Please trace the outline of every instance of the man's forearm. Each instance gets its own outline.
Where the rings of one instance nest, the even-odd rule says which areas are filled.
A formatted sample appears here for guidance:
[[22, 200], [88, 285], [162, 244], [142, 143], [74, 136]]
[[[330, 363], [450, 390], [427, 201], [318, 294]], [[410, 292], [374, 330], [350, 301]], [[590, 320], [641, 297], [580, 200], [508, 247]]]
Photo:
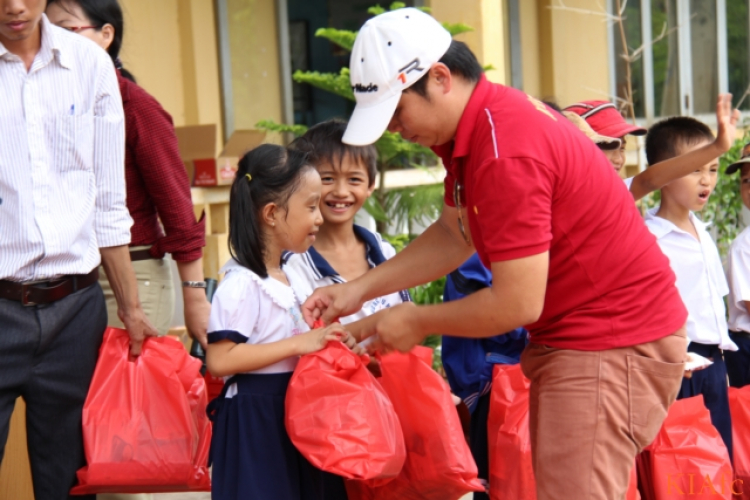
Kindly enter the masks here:
[[451, 219], [455, 210], [447, 206], [440, 218], [397, 255], [354, 281], [363, 293], [363, 300], [368, 300], [435, 280], [455, 270], [474, 253], [474, 247], [467, 245], [458, 232], [457, 223]]
[[501, 334], [537, 321], [543, 310], [547, 279], [549, 256], [545, 253], [505, 262], [492, 263], [493, 281], [492, 287], [481, 290], [460, 300], [437, 305], [416, 308], [415, 323], [420, 324], [424, 335], [435, 333], [445, 333], [453, 336], [479, 338]]
[[100, 248], [100, 252], [104, 269], [118, 305], [118, 309], [125, 313], [140, 306], [138, 295], [137, 282], [132, 266], [128, 246], [121, 246]]

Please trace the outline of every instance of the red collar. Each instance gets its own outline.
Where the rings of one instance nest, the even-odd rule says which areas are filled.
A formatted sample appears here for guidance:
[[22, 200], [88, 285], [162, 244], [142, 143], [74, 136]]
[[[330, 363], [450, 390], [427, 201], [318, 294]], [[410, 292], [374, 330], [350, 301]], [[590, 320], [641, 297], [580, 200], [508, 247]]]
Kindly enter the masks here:
[[487, 80], [485, 75], [482, 75], [476, 85], [459, 121], [454, 139], [448, 143], [438, 146], [432, 148], [437, 155], [444, 159], [463, 157], [469, 155], [471, 142], [473, 136], [475, 125], [479, 116], [494, 93], [496, 86]]

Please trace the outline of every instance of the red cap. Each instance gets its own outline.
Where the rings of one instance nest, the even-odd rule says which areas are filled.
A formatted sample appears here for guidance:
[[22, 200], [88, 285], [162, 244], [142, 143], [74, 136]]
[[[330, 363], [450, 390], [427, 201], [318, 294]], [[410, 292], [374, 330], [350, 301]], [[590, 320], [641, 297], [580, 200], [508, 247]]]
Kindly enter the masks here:
[[645, 128], [630, 124], [626, 122], [614, 104], [607, 101], [597, 100], [595, 101], [583, 101], [572, 105], [565, 108], [565, 111], [570, 111], [575, 113], [584, 118], [589, 125], [600, 135], [615, 138], [620, 138], [628, 134], [637, 136], [646, 134], [647, 130]]

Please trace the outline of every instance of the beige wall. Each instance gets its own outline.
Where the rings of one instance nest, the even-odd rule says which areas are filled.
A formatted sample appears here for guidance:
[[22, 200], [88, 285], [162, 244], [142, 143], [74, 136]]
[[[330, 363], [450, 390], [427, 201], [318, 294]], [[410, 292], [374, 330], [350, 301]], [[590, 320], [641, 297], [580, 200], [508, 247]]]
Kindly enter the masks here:
[[282, 102], [278, 39], [275, 6], [274, 0], [227, 0], [228, 8], [234, 118], [235, 129], [252, 129], [259, 120], [270, 119], [280, 123], [282, 119]]
[[563, 107], [580, 100], [589, 99], [609, 99], [609, 55], [607, 25], [603, 16], [595, 13], [603, 13], [603, 2], [596, 0], [566, 0], [565, 5], [576, 11], [549, 7], [560, 5], [556, 0], [521, 0], [524, 79], [525, 91], [543, 98], [553, 98]]
[[428, 2], [432, 10], [433, 16], [441, 22], [462, 23], [472, 27], [474, 31], [458, 35], [456, 39], [465, 42], [475, 54], [482, 65], [491, 65], [496, 69], [486, 72], [489, 80], [498, 83], [506, 83], [507, 47], [506, 48], [507, 35], [505, 26], [506, 8], [504, 0], [468, 0], [464, 1], [450, 0], [432, 0]]
[[[584, 99], [608, 99], [609, 86], [607, 25], [602, 15], [550, 8], [559, 5], [558, 0], [518, 0], [520, 12], [523, 83], [524, 91], [537, 97], [554, 99], [562, 106]], [[508, 83], [506, 76], [509, 64], [507, 52], [508, 38], [505, 21], [507, 9], [504, 0], [432, 0], [428, 2], [434, 16], [439, 20], [453, 23], [462, 22], [476, 29], [456, 38], [468, 44], [482, 64], [492, 64], [497, 70], [486, 73], [490, 80], [499, 83]], [[566, 0], [565, 5], [571, 8], [587, 11], [602, 12], [603, 1], [598, 0]]]
[[134, 74], [139, 84], [155, 97], [172, 116], [176, 126], [184, 125], [217, 123], [221, 138], [222, 116], [215, 16], [212, 0], [121, 0], [125, 17], [125, 34], [121, 56], [124, 66]]

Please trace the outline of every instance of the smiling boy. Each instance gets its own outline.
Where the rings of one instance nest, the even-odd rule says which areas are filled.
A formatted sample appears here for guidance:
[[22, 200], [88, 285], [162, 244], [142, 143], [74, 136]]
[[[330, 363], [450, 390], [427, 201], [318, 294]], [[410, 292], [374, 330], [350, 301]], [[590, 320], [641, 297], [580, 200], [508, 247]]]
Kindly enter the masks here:
[[[677, 278], [676, 285], [689, 313], [687, 325], [688, 350], [712, 360], [714, 364], [683, 379], [678, 399], [701, 395], [711, 415], [712, 422], [722, 436], [731, 457], [732, 453], [731, 421], [728, 404], [727, 371], [723, 356], [723, 350], [736, 351], [737, 347], [728, 336], [726, 313], [723, 298], [729, 291], [718, 250], [706, 227], [693, 213], [704, 208], [717, 183], [718, 157], [691, 173], [661, 188], [661, 205], [646, 213], [646, 225], [656, 237], [659, 245], [668, 258]], [[649, 164], [654, 164], [695, 150], [713, 142], [714, 138], [709, 127], [690, 117], [675, 117], [661, 121], [652, 127], [646, 138], [646, 153]]]
[[[334, 119], [315, 125], [293, 143], [292, 147], [307, 152], [310, 161], [317, 169], [322, 181], [322, 188], [320, 208], [324, 221], [313, 245], [306, 253], [290, 256], [287, 264], [298, 269], [298, 275], [306, 277], [306, 283], [293, 284], [304, 297], [309, 296], [315, 288], [353, 280], [396, 254], [395, 248], [378, 234], [354, 223], [356, 215], [375, 188], [377, 152], [374, 146], [352, 146], [344, 144], [342, 138], [348, 124], [344, 121]], [[383, 309], [411, 300], [407, 291], [403, 290], [367, 301], [358, 312], [342, 318], [341, 323], [346, 324], [363, 318]]]

